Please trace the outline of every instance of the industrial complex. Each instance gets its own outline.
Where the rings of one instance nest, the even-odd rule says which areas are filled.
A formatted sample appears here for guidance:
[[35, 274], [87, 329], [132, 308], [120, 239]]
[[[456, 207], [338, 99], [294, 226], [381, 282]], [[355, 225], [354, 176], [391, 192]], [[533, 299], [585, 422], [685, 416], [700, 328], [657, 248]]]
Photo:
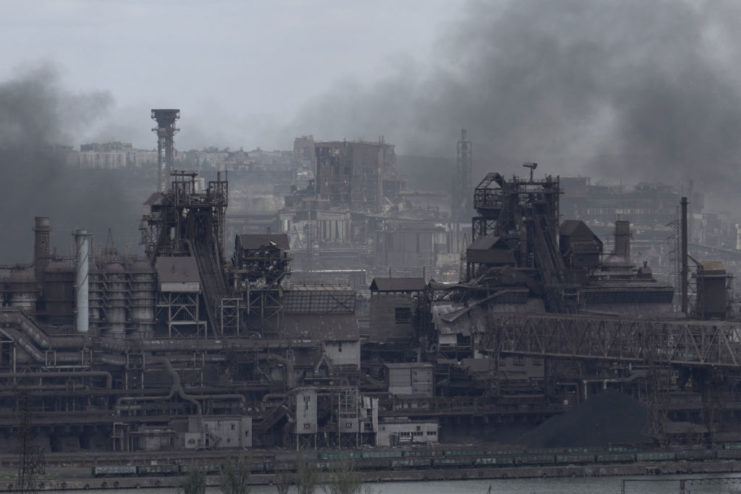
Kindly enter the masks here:
[[691, 257], [687, 201], [666, 193], [677, 220], [674, 280], [653, 273], [651, 259], [668, 254], [660, 249], [635, 258], [631, 214], [604, 213], [599, 228], [572, 214], [587, 213], [568, 199], [589, 194], [588, 182], [543, 174], [537, 163], [525, 163], [522, 177], [507, 177], [495, 171], [473, 178], [470, 143], [464, 130], [457, 145], [456, 179], [444, 208], [438, 195], [406, 189], [392, 145], [381, 140], [315, 142], [311, 137], [297, 139], [294, 151], [312, 173], [288, 190], [276, 214], [230, 215], [230, 176], [224, 171], [209, 177], [175, 167], [174, 139], [178, 109], [155, 109], [158, 175], [139, 226], [143, 248], [141, 254], [120, 253], [112, 239], [93, 239], [86, 230], [74, 231], [75, 256], [59, 256], [52, 247], [53, 211], [35, 220], [31, 263], [2, 267], [0, 325], [0, 447], [5, 454], [18, 451], [18, 428], [33, 431], [35, 443], [48, 452], [144, 452], [281, 448], [304, 450], [450, 444], [474, 439], [501, 444], [514, 437], [507, 430], [525, 431], [579, 407], [594, 395], [618, 390], [646, 408], [645, 442], [654, 446], [715, 446], [741, 442], [741, 328], [730, 315], [730, 277], [724, 263]]

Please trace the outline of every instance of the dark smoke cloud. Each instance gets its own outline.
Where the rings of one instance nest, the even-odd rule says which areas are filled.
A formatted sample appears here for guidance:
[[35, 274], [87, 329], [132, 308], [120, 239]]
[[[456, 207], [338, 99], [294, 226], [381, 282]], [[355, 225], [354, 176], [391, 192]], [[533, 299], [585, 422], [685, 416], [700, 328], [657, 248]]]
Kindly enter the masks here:
[[691, 180], [707, 193], [735, 197], [741, 129], [741, 85], [734, 66], [741, 35], [741, 18], [733, 2], [664, 0], [564, 0], [554, 1], [519, 0], [508, 2], [469, 2], [462, 17], [454, 21], [440, 39], [432, 67], [421, 68], [411, 64], [371, 88], [359, 83], [338, 84], [332, 91], [303, 110], [292, 130], [296, 133], [313, 133], [322, 138], [375, 138], [382, 134], [403, 152], [452, 157], [461, 128], [466, 127], [473, 142], [477, 177], [490, 169], [521, 173], [520, 163], [537, 160], [545, 174], [577, 174], [634, 182], [645, 180], [677, 184]]
[[72, 239], [70, 234], [74, 228], [85, 228], [94, 233], [98, 241], [105, 241], [108, 227], [112, 228], [118, 240], [122, 240], [124, 232], [135, 232], [137, 209], [132, 206], [119, 183], [103, 171], [70, 170], [65, 163], [67, 151], [60, 145], [70, 142], [74, 136], [107, 110], [113, 101], [107, 93], [75, 94], [64, 90], [54, 69], [49, 66], [41, 66], [23, 71], [10, 80], [0, 83], [0, 182], [2, 189], [0, 196], [0, 255], [2, 263], [31, 261], [33, 236], [32, 229], [34, 216], [51, 216], [54, 243], [63, 254], [68, 254]]

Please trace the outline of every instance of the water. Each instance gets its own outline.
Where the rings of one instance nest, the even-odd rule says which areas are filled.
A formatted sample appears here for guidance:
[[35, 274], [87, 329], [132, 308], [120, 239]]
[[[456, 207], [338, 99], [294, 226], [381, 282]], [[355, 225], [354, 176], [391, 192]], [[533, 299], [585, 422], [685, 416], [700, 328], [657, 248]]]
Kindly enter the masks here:
[[[702, 476], [705, 480], [690, 480], [700, 478], [700, 475], [679, 475], [623, 478], [619, 477], [552, 479], [517, 479], [425, 482], [396, 482], [368, 484], [361, 494], [487, 494], [491, 486], [491, 494], [621, 494], [622, 483], [625, 479], [625, 494], [680, 494], [680, 479], [691, 479], [685, 481], [685, 494], [741, 494], [741, 474], [711, 475]], [[115, 494], [181, 494], [182, 490], [173, 488], [137, 489], [115, 491]], [[82, 490], [80, 491], [59, 491], [58, 494], [113, 494], [111, 490]], [[278, 492], [273, 486], [256, 486], [251, 489], [251, 494], [273, 494]], [[206, 494], [221, 494], [219, 488], [209, 488]], [[324, 490], [317, 488], [316, 493], [321, 494]]]

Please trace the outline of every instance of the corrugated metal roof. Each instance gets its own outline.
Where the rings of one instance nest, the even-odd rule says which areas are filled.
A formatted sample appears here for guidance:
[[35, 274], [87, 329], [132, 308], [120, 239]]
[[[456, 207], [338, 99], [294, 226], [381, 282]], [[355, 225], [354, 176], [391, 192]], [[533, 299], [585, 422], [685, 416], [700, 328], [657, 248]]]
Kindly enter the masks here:
[[179, 283], [200, 282], [198, 268], [194, 257], [189, 256], [169, 257], [161, 256], [156, 259], [155, 268], [160, 283]]
[[238, 235], [238, 243], [241, 248], [249, 250], [254, 250], [272, 243], [282, 250], [289, 250], [290, 247], [288, 235], [284, 233], [278, 234], [242, 234]]
[[301, 314], [322, 314], [355, 313], [356, 295], [354, 291], [346, 288], [344, 289], [308, 288], [303, 290], [297, 290], [293, 289], [284, 291], [281, 302], [284, 313]]
[[381, 292], [400, 292], [421, 291], [425, 289], [426, 285], [424, 278], [410, 277], [408, 278], [374, 278], [369, 289], [372, 291]]

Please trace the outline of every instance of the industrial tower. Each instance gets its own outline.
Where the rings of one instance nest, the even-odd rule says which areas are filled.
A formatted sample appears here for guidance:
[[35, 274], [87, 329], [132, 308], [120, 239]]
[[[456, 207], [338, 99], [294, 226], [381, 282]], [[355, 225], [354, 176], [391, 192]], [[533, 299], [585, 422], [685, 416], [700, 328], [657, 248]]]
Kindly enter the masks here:
[[169, 188], [170, 176], [174, 168], [174, 135], [179, 129], [175, 128], [175, 123], [180, 117], [180, 109], [151, 109], [151, 118], [157, 121], [157, 127], [152, 130], [157, 133], [158, 143], [158, 155], [159, 191], [165, 193]]

